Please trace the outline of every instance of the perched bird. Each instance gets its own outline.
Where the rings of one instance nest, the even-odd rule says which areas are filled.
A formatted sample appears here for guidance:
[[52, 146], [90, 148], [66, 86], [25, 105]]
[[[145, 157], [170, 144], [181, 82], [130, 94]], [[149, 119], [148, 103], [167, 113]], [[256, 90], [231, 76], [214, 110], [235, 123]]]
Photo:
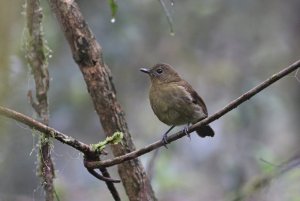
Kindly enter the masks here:
[[[149, 95], [150, 103], [153, 110], [158, 119], [167, 125], [171, 126], [169, 130], [164, 134], [162, 140], [166, 146], [167, 142], [167, 134], [176, 126], [186, 124], [195, 123], [207, 117], [208, 114], [206, 106], [203, 100], [192, 87], [188, 82], [181, 78], [174, 68], [167, 64], [157, 64], [150, 69], [144, 68], [139, 69], [143, 72], [148, 74], [151, 80], [151, 85]], [[214, 132], [209, 125], [205, 125], [196, 130], [197, 134], [201, 137], [205, 137], [207, 136], [214, 137]], [[187, 126], [184, 131], [187, 132]]]

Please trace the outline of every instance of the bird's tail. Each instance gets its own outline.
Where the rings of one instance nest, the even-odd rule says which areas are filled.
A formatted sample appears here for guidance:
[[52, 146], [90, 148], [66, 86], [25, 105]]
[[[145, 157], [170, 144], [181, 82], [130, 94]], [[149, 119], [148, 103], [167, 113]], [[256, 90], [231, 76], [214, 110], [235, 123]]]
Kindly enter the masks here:
[[202, 126], [198, 129], [196, 131], [199, 136], [203, 138], [207, 136], [213, 137], [214, 136], [214, 132], [212, 128], [208, 125], [204, 125], [206, 126]]

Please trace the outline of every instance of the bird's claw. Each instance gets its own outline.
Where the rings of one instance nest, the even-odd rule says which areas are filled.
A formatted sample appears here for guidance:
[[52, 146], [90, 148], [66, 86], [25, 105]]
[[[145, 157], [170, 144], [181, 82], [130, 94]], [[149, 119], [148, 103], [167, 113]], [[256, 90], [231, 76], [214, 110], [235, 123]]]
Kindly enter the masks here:
[[166, 149], [168, 149], [167, 145], [169, 142], [167, 140], [167, 134], [164, 134], [162, 140], [163, 144]]
[[189, 132], [187, 131], [189, 131], [188, 126], [186, 126], [183, 131], [191, 141], [191, 137]]

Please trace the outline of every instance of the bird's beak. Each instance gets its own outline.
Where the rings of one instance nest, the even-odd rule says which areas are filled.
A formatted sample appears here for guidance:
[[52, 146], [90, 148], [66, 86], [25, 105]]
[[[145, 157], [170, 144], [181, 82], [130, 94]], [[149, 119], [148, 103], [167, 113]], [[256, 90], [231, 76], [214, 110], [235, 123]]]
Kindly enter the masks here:
[[150, 70], [146, 68], [140, 68], [140, 71], [144, 73], [150, 74]]

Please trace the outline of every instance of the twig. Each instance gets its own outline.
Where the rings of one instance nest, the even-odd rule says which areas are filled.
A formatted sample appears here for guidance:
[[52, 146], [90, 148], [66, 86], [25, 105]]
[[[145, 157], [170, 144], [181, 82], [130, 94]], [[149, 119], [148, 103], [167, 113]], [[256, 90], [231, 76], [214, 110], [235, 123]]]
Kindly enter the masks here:
[[[113, 187], [113, 183], [120, 183], [120, 180], [118, 180], [110, 178], [110, 176], [106, 168], [98, 168], [102, 174], [103, 175], [101, 175], [93, 169], [86, 167], [87, 162], [90, 161], [100, 161], [100, 157], [95, 154], [91, 154], [89, 155], [85, 155], [83, 161], [84, 165], [89, 173], [100, 180], [105, 181], [109, 189], [112, 185]], [[115, 190], [117, 192], [114, 192], [112, 193], [113, 197], [119, 197], [118, 192]], [[114, 188], [111, 189], [114, 191]]]
[[[165, 13], [170, 29], [170, 34], [173, 35], [174, 35], [173, 22], [172, 16], [171, 15], [169, 11], [168, 10], [168, 9], [165, 4], [164, 0], [159, 0], [160, 3]], [[175, 4], [173, 3], [175, 2], [171, 1], [171, 5]]]
[[[116, 201], [121, 201], [121, 199], [118, 192], [113, 183], [118, 183], [121, 181], [119, 180], [114, 180], [114, 182], [106, 182], [106, 184], [113, 197], [115, 200]], [[99, 168], [99, 169], [104, 177], [109, 178], [110, 178], [110, 175], [106, 168]]]
[[153, 171], [155, 164], [156, 159], [159, 154], [159, 150], [161, 149], [155, 149], [153, 154], [150, 159], [147, 166], [147, 172], [149, 180], [151, 181], [153, 177]]
[[256, 178], [247, 183], [246, 183], [239, 193], [234, 198], [229, 200], [236, 201], [241, 201], [252, 195], [265, 187], [270, 184], [271, 181], [276, 178], [290, 171], [295, 168], [300, 166], [300, 155], [293, 157], [286, 162], [277, 167], [274, 171], [267, 173]]
[[[242, 95], [227, 105], [219, 111], [203, 120], [193, 125], [188, 128], [188, 132], [181, 131], [169, 136], [167, 140], [168, 142], [172, 142], [187, 135], [187, 133], [191, 133], [201, 126], [206, 125], [219, 118], [235, 108], [255, 95], [278, 80], [299, 68], [300, 66], [300, 59], [298, 61], [289, 66], [285, 68], [281, 71], [273, 75], [269, 78], [263, 82]], [[143, 148], [134, 151], [127, 154], [110, 159], [96, 162], [91, 162], [87, 165], [89, 168], [108, 167], [121, 163], [125, 161], [131, 160], [149, 152], [160, 147], [165, 144], [161, 141], [157, 141]]]
[[99, 179], [100, 180], [106, 181], [107, 182], [120, 183], [120, 180], [116, 180], [109, 177], [104, 177], [106, 176], [101, 175], [98, 173], [93, 169], [91, 169], [87, 168], [88, 172], [94, 176], [95, 177]]

